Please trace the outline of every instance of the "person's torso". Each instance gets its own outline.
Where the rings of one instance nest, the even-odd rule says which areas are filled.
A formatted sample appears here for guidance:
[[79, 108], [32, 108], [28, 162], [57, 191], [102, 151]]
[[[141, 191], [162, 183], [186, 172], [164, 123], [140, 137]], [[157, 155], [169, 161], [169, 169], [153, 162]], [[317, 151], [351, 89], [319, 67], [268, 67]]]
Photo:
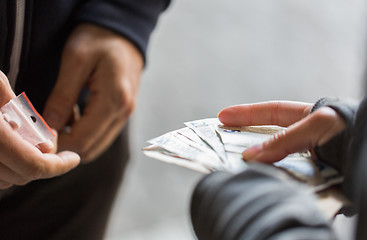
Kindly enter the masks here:
[[8, 76], [10, 81], [15, 87], [16, 94], [25, 91], [37, 108], [42, 111], [45, 102], [56, 80], [58, 72], [62, 50], [65, 42], [73, 26], [73, 16], [78, 9], [82, 0], [75, 1], [67, 0], [1, 0], [0, 5], [0, 69]]

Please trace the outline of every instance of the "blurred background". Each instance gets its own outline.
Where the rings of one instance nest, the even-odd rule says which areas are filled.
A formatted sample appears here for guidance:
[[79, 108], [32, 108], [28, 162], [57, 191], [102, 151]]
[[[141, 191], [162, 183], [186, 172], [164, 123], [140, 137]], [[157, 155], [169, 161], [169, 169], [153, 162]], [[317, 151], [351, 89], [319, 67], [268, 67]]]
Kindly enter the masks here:
[[194, 239], [190, 229], [188, 212], [191, 193], [195, 185], [202, 175], [192, 171], [145, 157], [140, 149], [147, 145], [146, 141], [169, 131], [183, 127], [183, 122], [202, 118], [215, 117], [220, 110], [228, 105], [280, 99], [313, 102], [323, 96], [339, 96], [360, 98], [363, 92], [362, 83], [365, 73], [367, 5], [363, 0], [252, 0], [173, 0], [172, 4], [162, 17], [153, 35], [148, 55], [148, 64], [142, 80], [139, 102], [131, 122], [131, 161], [113, 212], [106, 240], [190, 240]]

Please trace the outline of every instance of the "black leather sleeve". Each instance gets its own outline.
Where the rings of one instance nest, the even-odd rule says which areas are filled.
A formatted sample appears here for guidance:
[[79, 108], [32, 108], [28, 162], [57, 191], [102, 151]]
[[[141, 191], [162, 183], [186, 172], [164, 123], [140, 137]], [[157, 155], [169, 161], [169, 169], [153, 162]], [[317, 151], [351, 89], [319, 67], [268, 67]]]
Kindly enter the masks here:
[[213, 173], [205, 177], [197, 186], [194, 192], [191, 203], [191, 217], [193, 228], [199, 240], [235, 240], [290, 239], [294, 240], [301, 239], [336, 239], [327, 222], [318, 210], [314, 196], [303, 186], [289, 179], [284, 173], [272, 166], [252, 163], [248, 170], [236, 175], [222, 172]]

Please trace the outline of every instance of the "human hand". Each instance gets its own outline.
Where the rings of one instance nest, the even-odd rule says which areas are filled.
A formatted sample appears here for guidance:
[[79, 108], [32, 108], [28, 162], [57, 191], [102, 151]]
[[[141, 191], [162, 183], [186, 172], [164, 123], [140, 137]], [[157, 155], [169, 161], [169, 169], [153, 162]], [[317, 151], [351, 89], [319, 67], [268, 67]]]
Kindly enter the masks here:
[[[79, 153], [83, 162], [91, 161], [101, 154], [112, 142], [119, 133], [127, 121], [135, 106], [140, 78], [143, 67], [143, 60], [141, 55], [134, 45], [124, 38], [106, 29], [90, 24], [80, 24], [73, 32], [67, 42], [63, 53], [59, 75], [55, 86], [46, 104], [44, 115], [46, 121], [59, 132], [59, 149], [67, 149]], [[88, 88], [91, 94], [86, 107], [80, 118], [71, 123], [71, 131], [67, 133], [62, 131], [72, 116], [73, 109], [84, 86]]]
[[[0, 111], [0, 189], [6, 189], [14, 185], [23, 185], [33, 180], [53, 177], [65, 173], [78, 165], [80, 160], [79, 156], [75, 153], [66, 151], [55, 154], [56, 150], [56, 144], [49, 142], [44, 143], [34, 146], [22, 138], [17, 132], [13, 130], [11, 126], [4, 118], [3, 114]], [[9, 84], [7, 77], [0, 71], [0, 106], [2, 106], [12, 99], [16, 97]]]
[[312, 104], [297, 102], [275, 101], [277, 102], [266, 102], [251, 104], [238, 105], [225, 108], [219, 114], [220, 121], [226, 125], [231, 126], [269, 125], [276, 125], [289, 128], [276, 134], [269, 140], [260, 145], [253, 146], [245, 150], [242, 154], [244, 160], [249, 160], [270, 163], [280, 160], [292, 153], [298, 152], [310, 149], [316, 146], [322, 145], [328, 141], [334, 136], [345, 128], [345, 124], [343, 120], [332, 108], [326, 107], [322, 107], [311, 114], [309, 114], [312, 108]]

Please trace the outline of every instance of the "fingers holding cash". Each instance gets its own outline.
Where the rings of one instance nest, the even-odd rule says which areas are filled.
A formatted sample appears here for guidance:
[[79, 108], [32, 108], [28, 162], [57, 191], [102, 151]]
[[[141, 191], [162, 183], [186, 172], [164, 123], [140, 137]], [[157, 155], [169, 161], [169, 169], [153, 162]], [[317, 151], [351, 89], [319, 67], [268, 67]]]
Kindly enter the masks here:
[[166, 162], [171, 163], [204, 173], [209, 173], [215, 171], [224, 171], [236, 174], [250, 168], [252, 163], [247, 162], [242, 159], [271, 163], [268, 168], [280, 169], [287, 173], [297, 182], [308, 185], [311, 191], [317, 194], [321, 205], [327, 203], [328, 207], [325, 213], [327, 217], [334, 216], [345, 202], [340, 198], [333, 198], [328, 190], [332, 186], [339, 184], [343, 181], [343, 177], [334, 169], [326, 164], [313, 159], [308, 149], [326, 142], [345, 127], [344, 122], [332, 108], [321, 108], [310, 114], [311, 104], [288, 102], [270, 102], [248, 105], [239, 105], [226, 108], [220, 112], [219, 119], [212, 118], [197, 120], [184, 123], [187, 127], [169, 132], [152, 140], [148, 141], [151, 145], [142, 149], [147, 156]]
[[261, 144], [255, 145], [245, 150], [242, 155], [245, 160], [254, 160], [269, 163], [275, 162], [280, 160], [292, 153], [303, 151], [322, 144], [326, 142], [339, 132], [344, 129], [345, 126], [343, 121], [333, 109], [327, 108], [320, 109], [309, 116], [312, 105], [307, 103], [283, 101], [273, 101], [251, 104], [247, 104], [232, 106], [224, 109], [220, 112], [218, 117], [225, 125], [232, 126], [269, 125], [276, 125], [288, 128], [275, 134], [271, 139], [266, 141]]
[[[151, 145], [142, 149], [147, 156], [166, 162], [171, 163], [204, 173], [209, 173], [215, 171], [223, 171], [235, 173], [245, 170], [248, 166], [243, 160], [242, 153], [247, 149], [253, 149], [267, 141], [273, 141], [274, 136], [282, 136], [281, 132], [284, 132], [285, 128], [277, 126], [251, 126], [237, 127], [225, 126], [216, 118], [209, 118], [184, 123], [187, 127], [172, 131], [148, 141]], [[274, 164], [275, 167], [281, 168], [299, 180], [313, 186], [318, 186], [332, 182], [336, 179], [339, 181], [339, 177], [336, 171], [329, 167], [322, 164], [317, 164], [311, 159], [309, 151], [298, 152], [288, 155], [287, 153], [282, 160]]]

